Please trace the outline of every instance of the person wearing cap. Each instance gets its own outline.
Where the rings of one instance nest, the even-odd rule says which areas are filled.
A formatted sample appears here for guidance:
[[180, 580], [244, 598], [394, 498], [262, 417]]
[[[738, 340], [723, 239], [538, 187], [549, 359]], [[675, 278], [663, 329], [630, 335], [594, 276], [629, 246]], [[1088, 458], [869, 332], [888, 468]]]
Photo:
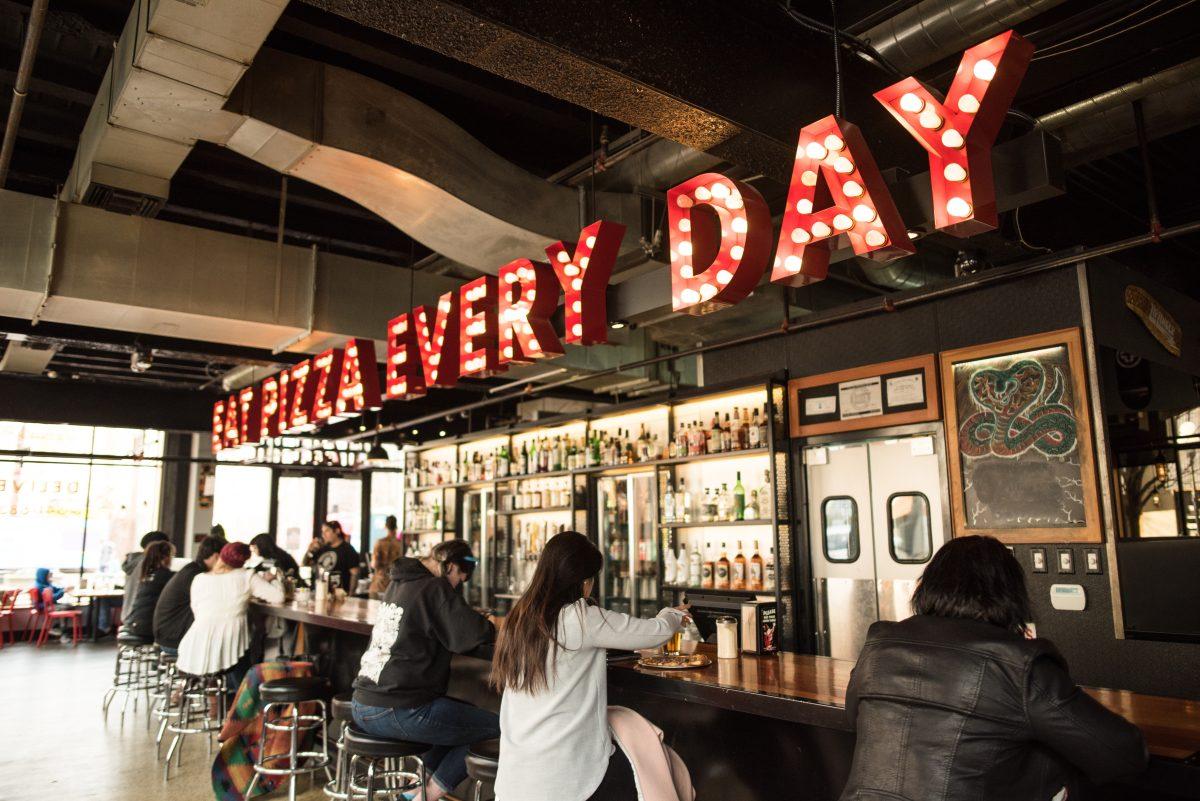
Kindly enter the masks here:
[[248, 544], [233, 542], [222, 546], [217, 560], [209, 572], [195, 575], [190, 590], [193, 622], [180, 642], [177, 665], [180, 672], [193, 675], [225, 673], [227, 692], [236, 692], [251, 663], [251, 635], [248, 620], [248, 605], [251, 597], [270, 603], [281, 603], [285, 597], [282, 588], [270, 579], [243, 568], [251, 553]]
[[392, 565], [391, 580], [379, 604], [369, 646], [361, 658], [359, 674], [354, 682], [353, 717], [356, 725], [371, 735], [431, 744], [433, 748], [421, 757], [431, 776], [425, 789], [425, 801], [435, 801], [455, 789], [466, 777], [466, 755], [469, 744], [499, 737], [498, 715], [446, 696], [452, 653], [466, 653], [495, 640], [496, 630], [492, 620], [474, 611], [463, 598], [461, 587], [474, 571], [476, 561], [468, 543], [459, 539], [438, 544], [425, 559], [400, 558]]

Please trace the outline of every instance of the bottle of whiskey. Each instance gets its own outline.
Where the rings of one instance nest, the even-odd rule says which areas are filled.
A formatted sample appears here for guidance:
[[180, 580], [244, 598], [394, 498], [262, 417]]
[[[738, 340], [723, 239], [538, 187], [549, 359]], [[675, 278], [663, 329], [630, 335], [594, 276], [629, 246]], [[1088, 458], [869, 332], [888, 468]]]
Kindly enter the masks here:
[[775, 576], [775, 561], [773, 551], [773, 546], [769, 546], [768, 554], [764, 562], [764, 590], [773, 590], [775, 587], [776, 574]]
[[687, 582], [688, 586], [695, 587], [700, 587], [703, 583], [703, 559], [697, 544], [693, 543], [692, 550], [689, 556], [688, 563]]
[[692, 518], [690, 493], [687, 491], [684, 479], [680, 477], [675, 499], [676, 508], [675, 515], [675, 520], [679, 522], [690, 523]]
[[700, 587], [708, 589], [712, 589], [714, 586], [716, 565], [711, 559], [707, 559], [703, 562], [702, 569]]
[[733, 491], [733, 500], [732, 504], [733, 520], [745, 520], [745, 491], [741, 481], [741, 475], [739, 470], [736, 474], [736, 482]]
[[760, 438], [760, 420], [758, 408], [756, 408], [751, 419], [748, 434], [749, 447], [752, 449], [761, 447], [766, 444]]
[[730, 589], [731, 569], [730, 561], [727, 556], [727, 551], [725, 543], [721, 544], [721, 555], [715, 566], [714, 588], [719, 589]]
[[763, 590], [763, 573], [764, 569], [763, 560], [759, 552], [759, 543], [755, 540], [754, 547], [754, 551], [749, 561], [747, 573], [747, 585], [746, 589], [753, 591]]
[[741, 541], [737, 542], [738, 549], [733, 561], [732, 565], [731, 588], [735, 590], [743, 590], [747, 589], [747, 561], [744, 554]]

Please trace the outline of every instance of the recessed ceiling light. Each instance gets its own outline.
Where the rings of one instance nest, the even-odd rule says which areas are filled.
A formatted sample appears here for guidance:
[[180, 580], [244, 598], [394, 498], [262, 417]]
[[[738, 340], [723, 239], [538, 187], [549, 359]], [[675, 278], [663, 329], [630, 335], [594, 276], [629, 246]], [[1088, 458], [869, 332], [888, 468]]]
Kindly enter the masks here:
[[439, 432], [439, 436], [441, 437], [445, 437], [448, 433], [444, 430], [440, 430]]
[[621, 321], [616, 321], [610, 324], [610, 329], [617, 330], [625, 328], [625, 323]]

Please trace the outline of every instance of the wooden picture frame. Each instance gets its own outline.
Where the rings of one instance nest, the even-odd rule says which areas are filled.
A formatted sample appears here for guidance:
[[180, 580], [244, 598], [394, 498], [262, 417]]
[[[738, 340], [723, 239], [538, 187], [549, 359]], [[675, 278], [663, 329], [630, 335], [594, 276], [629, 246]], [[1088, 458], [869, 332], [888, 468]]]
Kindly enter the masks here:
[[[952, 518], [955, 537], [972, 534], [991, 535], [1007, 543], [1102, 542], [1093, 441], [1093, 428], [1079, 328], [1072, 328], [944, 352], [939, 356], [948, 450]], [[1029, 519], [1028, 525], [1020, 525], [1022, 516]]]
[[[932, 421], [939, 419], [939, 406], [935, 355], [930, 354], [914, 357], [792, 379], [787, 384], [789, 409], [790, 436], [797, 437], [854, 431]], [[850, 419], [842, 419], [806, 424], [800, 408], [800, 398], [803, 390], [817, 387], [836, 386], [845, 382], [919, 371], [923, 381], [923, 407], [896, 412], [888, 412]]]

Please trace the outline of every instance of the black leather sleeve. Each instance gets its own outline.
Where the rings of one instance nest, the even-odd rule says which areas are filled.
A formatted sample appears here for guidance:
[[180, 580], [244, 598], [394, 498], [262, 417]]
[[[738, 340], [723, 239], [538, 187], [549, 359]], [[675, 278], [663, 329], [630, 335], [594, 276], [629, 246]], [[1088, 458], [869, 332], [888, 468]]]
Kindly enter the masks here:
[[1056, 752], [1075, 766], [1091, 780], [1100, 783], [1139, 773], [1145, 769], [1148, 758], [1145, 742], [1139, 729], [1089, 696], [1073, 682], [1063, 664], [1050, 655], [1035, 657], [1030, 666], [1026, 695], [1026, 713], [1034, 738]]

